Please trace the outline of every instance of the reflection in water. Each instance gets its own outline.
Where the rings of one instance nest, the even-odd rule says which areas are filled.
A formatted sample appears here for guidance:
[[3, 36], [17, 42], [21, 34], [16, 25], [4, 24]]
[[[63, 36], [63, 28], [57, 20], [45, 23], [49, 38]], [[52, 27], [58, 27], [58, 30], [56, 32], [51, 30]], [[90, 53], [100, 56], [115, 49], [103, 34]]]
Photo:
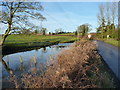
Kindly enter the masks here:
[[8, 66], [9, 68], [9, 59], [7, 55], [6, 60]]
[[23, 63], [20, 63], [20, 71], [23, 71]]
[[46, 53], [47, 52], [46, 47], [43, 47], [42, 50], [42, 52]]
[[8, 66], [2, 58], [2, 64], [6, 70], [9, 74], [13, 74], [13, 70], [8, 67]]
[[36, 58], [34, 55], [33, 59], [35, 67], [36, 68], [37, 68], [36, 65], [37, 67]]
[[23, 61], [21, 55], [20, 57], [20, 69], [22, 72], [23, 68]]
[[37, 51], [40, 49], [36, 48], [34, 49]]
[[[36, 68], [37, 70], [41, 68], [43, 68], [44, 63], [45, 64], [47, 64], [48, 67], [53, 62], [55, 55], [57, 55], [61, 50], [63, 48], [66, 46], [70, 45], [72, 43], [68, 43], [66, 44], [54, 45], [49, 47], [45, 47], [40, 49], [37, 49], [29, 51], [17, 53], [8, 55], [9, 56], [4, 56], [2, 62], [2, 74], [3, 78], [5, 78], [9, 76], [9, 74], [13, 74], [14, 71], [14, 75], [19, 76], [24, 73], [29, 73], [32, 68]], [[44, 67], [45, 68], [46, 68], [46, 65]], [[45, 69], [43, 69], [41, 69], [43, 70]]]

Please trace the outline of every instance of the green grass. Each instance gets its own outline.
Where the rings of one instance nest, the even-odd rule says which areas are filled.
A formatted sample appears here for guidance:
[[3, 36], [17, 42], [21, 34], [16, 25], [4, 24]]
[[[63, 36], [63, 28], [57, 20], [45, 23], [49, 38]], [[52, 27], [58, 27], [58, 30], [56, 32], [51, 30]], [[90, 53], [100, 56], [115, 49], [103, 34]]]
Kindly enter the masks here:
[[119, 41], [115, 40], [105, 40], [104, 42], [111, 44], [115, 46], [120, 47]]
[[30, 50], [37, 48], [48, 46], [53, 45], [58, 43], [62, 43], [73, 42], [77, 40], [78, 38], [70, 36], [55, 36], [57, 35], [53, 36], [55, 35], [48, 36], [44, 36], [40, 35], [42, 36], [34, 35], [9, 35], [6, 39], [4, 44], [3, 47], [3, 53], [4, 55], [13, 53], [27, 50], [29, 49]]
[[119, 47], [120, 47], [120, 44], [118, 40], [110, 39], [98, 39], [112, 45]]
[[77, 38], [76, 37], [66, 36], [44, 36], [30, 35], [12, 35], [8, 36], [4, 44], [12, 44], [25, 43], [39, 42], [56, 42], [63, 43], [77, 40]]

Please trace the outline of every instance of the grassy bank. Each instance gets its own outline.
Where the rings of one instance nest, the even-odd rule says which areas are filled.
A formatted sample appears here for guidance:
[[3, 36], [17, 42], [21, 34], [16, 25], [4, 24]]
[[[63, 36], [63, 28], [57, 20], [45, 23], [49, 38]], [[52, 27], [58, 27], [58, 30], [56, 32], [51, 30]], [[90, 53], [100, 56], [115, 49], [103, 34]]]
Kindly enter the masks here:
[[76, 37], [68, 36], [53, 36], [55, 35], [49, 36], [45, 36], [39, 35], [41, 36], [37, 35], [9, 35], [6, 40], [3, 46], [3, 55], [4, 55], [20, 51], [28, 50], [30, 49], [43, 47], [48, 46], [59, 43], [73, 42], [77, 40], [77, 39]]
[[113, 39], [97, 39], [103, 41], [114, 46], [120, 47], [120, 41]]
[[119, 41], [115, 40], [104, 40], [104, 42], [108, 43], [115, 46], [120, 47], [120, 45]]
[[108, 72], [109, 70], [104, 64], [101, 59], [101, 58], [98, 53], [95, 46], [92, 42], [86, 41], [80, 41], [82, 42], [77, 42], [69, 47], [69, 48], [62, 51], [55, 59], [51, 61], [51, 65], [50, 65], [45, 72], [44, 70], [40, 77], [36, 73], [36, 68], [32, 69], [33, 74], [26, 74], [20, 79], [22, 80], [14, 80], [12, 81], [16, 84], [16, 88], [22, 88], [20, 87], [27, 88], [83, 88], [81, 89], [88, 88], [111, 88], [116, 87], [114, 77]]

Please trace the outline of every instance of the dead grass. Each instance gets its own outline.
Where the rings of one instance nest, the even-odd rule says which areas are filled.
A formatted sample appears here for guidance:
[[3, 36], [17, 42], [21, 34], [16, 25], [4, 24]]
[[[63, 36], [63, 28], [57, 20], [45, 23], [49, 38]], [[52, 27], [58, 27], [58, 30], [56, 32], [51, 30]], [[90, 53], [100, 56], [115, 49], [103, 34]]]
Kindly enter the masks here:
[[[43, 71], [40, 76], [37, 76], [36, 73], [23, 75], [23, 76], [20, 83], [19, 81], [19, 85], [17, 84], [16, 84], [17, 86], [15, 87], [24, 88], [80, 88], [84, 89], [85, 88], [106, 88], [115, 87], [114, 82], [114, 80], [104, 68], [103, 64], [94, 44], [92, 42], [84, 40], [80, 40], [82, 41], [76, 42], [67, 49], [63, 50], [56, 58], [55, 62], [48, 67], [46, 71]], [[35, 69], [32, 71], [36, 71]], [[102, 70], [101, 68], [102, 66]]]

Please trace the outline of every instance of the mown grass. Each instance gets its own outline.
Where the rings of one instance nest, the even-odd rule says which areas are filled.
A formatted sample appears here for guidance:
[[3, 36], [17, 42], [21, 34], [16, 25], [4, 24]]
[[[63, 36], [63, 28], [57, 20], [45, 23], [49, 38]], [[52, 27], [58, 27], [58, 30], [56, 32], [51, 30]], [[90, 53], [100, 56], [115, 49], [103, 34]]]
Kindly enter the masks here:
[[105, 42], [114, 46], [120, 47], [120, 41], [118, 40], [112, 39], [108, 39], [104, 38], [106, 39], [98, 39]]
[[108, 43], [115, 46], [120, 47], [120, 45], [119, 41], [115, 40], [104, 40], [104, 42]]
[[46, 35], [9, 35], [6, 39], [4, 44], [3, 47], [3, 55], [10, 54], [14, 52], [14, 53], [16, 52], [25, 51], [25, 50], [38, 48], [52, 45], [59, 43], [63, 43], [72, 42], [76, 41], [78, 38], [71, 36], [65, 36], [49, 35], [44, 36]]
[[52, 36], [39, 35], [41, 36], [37, 35], [11, 35], [9, 36], [8, 36], [5, 42], [5, 44], [11, 44], [24, 43], [37, 42], [56, 42], [63, 43], [77, 40], [77, 38], [76, 37], [66, 36], [58, 36], [50, 35]]

